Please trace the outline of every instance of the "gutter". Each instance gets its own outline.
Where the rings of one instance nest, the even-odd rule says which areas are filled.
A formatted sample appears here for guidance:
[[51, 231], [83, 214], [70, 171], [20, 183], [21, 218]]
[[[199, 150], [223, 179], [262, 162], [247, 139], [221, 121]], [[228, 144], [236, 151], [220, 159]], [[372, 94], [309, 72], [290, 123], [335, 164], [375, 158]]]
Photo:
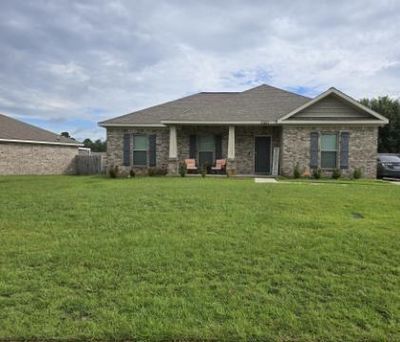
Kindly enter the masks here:
[[163, 124], [111, 124], [113, 123], [108, 124], [103, 122], [100, 122], [99, 121], [98, 126], [103, 127], [167, 127]]
[[349, 120], [345, 121], [325, 120], [289, 120], [278, 120], [278, 124], [281, 125], [322, 125], [326, 124], [333, 125], [344, 125], [348, 124], [353, 125], [374, 125], [381, 126], [386, 124], [386, 122], [382, 120], [370, 121], [372, 120]]
[[164, 120], [166, 121], [160, 121], [164, 124], [169, 125], [260, 125], [267, 124], [260, 121], [174, 121]]
[[68, 146], [81, 147], [85, 145], [81, 143], [68, 143], [56, 142], [42, 141], [28, 140], [8, 139], [4, 139], [0, 138], [0, 142], [18, 143], [35, 144], [51, 145]]

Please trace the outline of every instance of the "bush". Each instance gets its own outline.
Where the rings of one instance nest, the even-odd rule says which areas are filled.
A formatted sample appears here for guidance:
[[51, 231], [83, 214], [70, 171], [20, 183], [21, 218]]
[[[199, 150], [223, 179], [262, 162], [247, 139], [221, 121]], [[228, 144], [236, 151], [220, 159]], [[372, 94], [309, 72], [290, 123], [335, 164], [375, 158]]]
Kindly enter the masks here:
[[208, 165], [209, 164], [205, 163], [202, 165], [201, 171], [201, 175], [203, 178], [206, 177], [207, 173]]
[[320, 179], [322, 176], [322, 170], [319, 168], [315, 169], [313, 171], [313, 178], [318, 179]]
[[182, 162], [181, 164], [180, 162], [179, 169], [179, 173], [181, 177], [185, 177], [187, 172], [187, 170], [186, 163]]
[[356, 179], [360, 179], [362, 176], [362, 172], [360, 168], [358, 168], [354, 170], [353, 173], [353, 178]]
[[226, 171], [226, 175], [228, 178], [231, 177], [235, 176], [235, 170], [233, 169], [229, 169]]
[[118, 166], [111, 166], [109, 170], [109, 174], [110, 178], [117, 178], [118, 176], [119, 171]]
[[129, 173], [129, 175], [131, 178], [135, 177], [136, 173], [135, 173], [134, 169], [131, 169]]
[[339, 179], [341, 176], [341, 170], [339, 169], [334, 169], [332, 173], [332, 178], [335, 179]]
[[299, 165], [297, 162], [294, 168], [293, 175], [293, 177], [296, 179], [300, 178], [301, 174], [299, 167]]
[[167, 173], [167, 169], [163, 168], [152, 167], [148, 169], [148, 176], [152, 177], [155, 176], [165, 176]]

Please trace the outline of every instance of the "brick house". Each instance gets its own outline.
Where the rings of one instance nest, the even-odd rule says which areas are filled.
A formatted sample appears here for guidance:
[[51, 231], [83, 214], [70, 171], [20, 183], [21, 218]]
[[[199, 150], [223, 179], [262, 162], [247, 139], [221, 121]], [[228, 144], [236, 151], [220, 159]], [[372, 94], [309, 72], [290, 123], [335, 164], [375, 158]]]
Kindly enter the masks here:
[[4, 115], [0, 114], [0, 175], [28, 175], [51, 174], [71, 174], [75, 173], [75, 157], [78, 153], [79, 146], [84, 146], [76, 141], [25, 123]]
[[334, 88], [329, 89], [313, 99], [266, 85], [262, 85], [242, 92], [203, 92], [98, 123], [107, 130], [107, 166], [119, 166], [121, 170], [127, 171], [133, 169], [139, 172], [151, 167], [167, 168], [170, 174], [177, 174], [178, 165], [186, 159], [194, 159], [199, 166], [205, 163], [211, 165], [221, 158], [227, 161], [227, 171], [240, 175], [280, 175], [291, 176], [296, 165], [307, 173], [319, 167], [327, 176], [335, 169], [341, 169], [344, 176], [350, 176], [353, 171], [358, 168], [362, 170], [364, 177], [376, 178], [376, 168], [378, 127], [388, 123], [387, 119]]

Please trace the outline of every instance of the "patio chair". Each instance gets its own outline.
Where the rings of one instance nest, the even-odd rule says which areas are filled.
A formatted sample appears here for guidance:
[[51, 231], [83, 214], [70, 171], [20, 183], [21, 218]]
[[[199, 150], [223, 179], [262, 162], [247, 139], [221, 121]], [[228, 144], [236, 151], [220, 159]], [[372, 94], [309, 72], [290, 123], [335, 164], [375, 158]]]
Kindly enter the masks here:
[[198, 169], [196, 165], [196, 160], [194, 159], [185, 159], [186, 168], [188, 172], [192, 171], [193, 172], [197, 171]]
[[217, 173], [223, 173], [225, 172], [226, 164], [226, 159], [217, 159], [216, 161], [216, 165], [211, 168], [211, 171]]

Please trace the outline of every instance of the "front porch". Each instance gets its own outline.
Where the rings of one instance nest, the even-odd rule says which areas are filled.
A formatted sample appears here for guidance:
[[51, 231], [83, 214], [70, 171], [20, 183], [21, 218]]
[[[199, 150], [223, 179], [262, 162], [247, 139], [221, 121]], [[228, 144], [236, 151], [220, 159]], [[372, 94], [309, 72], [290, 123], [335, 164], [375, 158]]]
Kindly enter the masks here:
[[169, 125], [169, 151], [168, 168], [169, 174], [178, 174], [180, 163], [184, 163], [188, 159], [194, 160], [199, 174], [204, 165], [213, 166], [217, 160], [226, 160], [226, 173], [233, 175], [239, 175], [252, 176], [256, 175], [267, 176], [277, 176], [279, 168], [279, 155], [281, 136], [281, 127], [277, 126], [224, 125]]

